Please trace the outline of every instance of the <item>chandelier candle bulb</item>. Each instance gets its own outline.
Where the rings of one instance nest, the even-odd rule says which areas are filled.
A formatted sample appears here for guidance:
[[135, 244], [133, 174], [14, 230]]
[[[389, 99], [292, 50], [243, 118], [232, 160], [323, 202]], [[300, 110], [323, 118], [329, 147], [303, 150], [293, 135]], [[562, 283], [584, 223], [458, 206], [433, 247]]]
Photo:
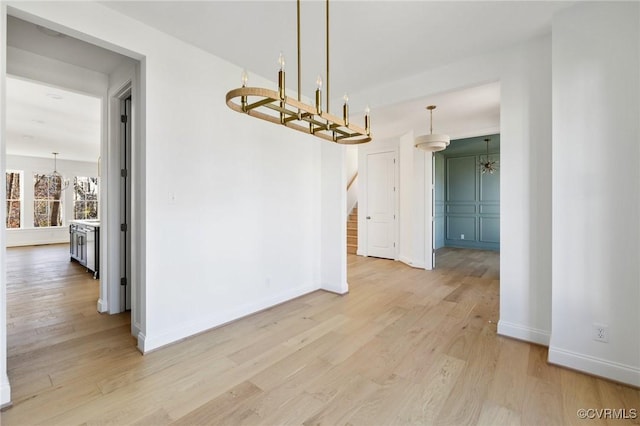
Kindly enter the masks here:
[[242, 87], [246, 87], [248, 80], [248, 74], [246, 70], [243, 70], [241, 76], [241, 83]]
[[370, 133], [370, 109], [368, 105], [367, 105], [365, 109], [365, 114], [364, 118], [365, 122], [365, 130], [367, 135], [371, 134]]
[[278, 73], [278, 86], [280, 99], [283, 100], [285, 99], [285, 71], [281, 69]]
[[318, 75], [316, 82], [315, 101], [316, 111], [317, 115], [322, 113], [322, 79], [320, 75]]
[[315, 99], [317, 115], [322, 113], [322, 96], [321, 89], [319, 88], [317, 88], [315, 92]]
[[346, 126], [350, 125], [349, 124], [349, 120], [348, 115], [349, 114], [348, 107], [348, 101], [349, 99], [347, 94], [345, 94], [343, 98], [344, 99], [343, 112], [343, 117], [345, 125]]
[[[248, 81], [248, 74], [246, 70], [243, 70], [241, 75], [241, 79], [242, 87], [245, 88]], [[245, 96], [241, 96], [241, 107], [243, 112], [246, 112], [247, 108], [247, 97]]]

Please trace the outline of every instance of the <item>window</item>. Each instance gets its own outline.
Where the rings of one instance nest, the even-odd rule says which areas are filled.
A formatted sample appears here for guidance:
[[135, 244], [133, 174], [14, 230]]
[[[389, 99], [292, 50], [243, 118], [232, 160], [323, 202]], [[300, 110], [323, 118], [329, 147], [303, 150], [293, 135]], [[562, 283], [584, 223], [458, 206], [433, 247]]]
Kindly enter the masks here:
[[62, 226], [62, 221], [61, 197], [62, 191], [62, 178], [54, 175], [34, 174], [34, 227], [43, 227]]
[[22, 179], [22, 171], [6, 171], [6, 228], [9, 229], [21, 228], [22, 196], [22, 191], [21, 187]]
[[75, 177], [74, 182], [74, 219], [98, 219], [98, 177]]

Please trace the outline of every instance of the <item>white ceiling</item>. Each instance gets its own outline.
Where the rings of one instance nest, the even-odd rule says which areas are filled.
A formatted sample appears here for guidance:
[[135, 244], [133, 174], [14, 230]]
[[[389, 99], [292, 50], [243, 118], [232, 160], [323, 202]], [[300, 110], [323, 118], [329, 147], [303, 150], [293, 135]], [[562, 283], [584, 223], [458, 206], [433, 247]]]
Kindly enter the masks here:
[[[330, 5], [331, 89], [333, 99], [345, 92], [365, 94], [379, 85], [472, 56], [495, 51], [549, 32], [553, 15], [576, 2], [541, 1], [420, 1], [332, 0]], [[296, 88], [296, 10], [295, 1], [223, 1], [204, 1], [106, 1], [102, 4], [241, 66], [249, 71], [276, 80], [278, 52], [283, 52], [287, 58], [287, 87]], [[499, 132], [499, 82], [416, 100], [402, 104], [381, 106], [372, 111], [372, 125], [375, 139], [390, 138], [412, 131], [417, 135], [428, 132], [428, 113], [424, 108], [431, 103], [439, 106], [434, 112], [434, 132], [449, 134], [453, 139]], [[48, 34], [31, 23], [9, 18], [7, 41], [9, 45], [107, 74], [122, 62], [123, 56], [67, 36]], [[324, 77], [325, 62], [324, 1], [303, 0], [301, 9], [302, 25], [302, 91], [311, 95], [318, 73]], [[24, 96], [16, 95], [15, 102], [22, 101], [22, 127], [16, 129], [8, 115], [8, 151], [25, 150], [33, 142], [35, 151], [36, 121], [27, 119]], [[68, 129], [66, 136], [57, 139], [58, 148], [54, 148], [52, 139], [38, 147], [45, 156], [54, 151], [76, 153], [88, 161], [81, 140], [76, 151], [70, 144], [79, 134], [73, 128], [80, 118], [71, 116], [65, 125], [60, 118], [58, 132]], [[47, 109], [34, 103], [30, 106], [36, 111]], [[22, 138], [23, 134], [34, 136], [33, 140]]]
[[72, 92], [29, 81], [8, 77], [6, 85], [6, 124], [7, 154], [40, 157], [53, 157], [52, 152], [59, 152], [58, 160], [97, 161], [99, 155], [101, 118], [101, 99]]
[[[533, 1], [390, 1], [362, 0], [358, 1], [332, 0], [330, 4], [330, 36], [332, 93], [341, 96], [345, 92], [356, 93], [389, 81], [412, 75], [465, 58], [497, 50], [549, 32], [553, 14], [575, 2]], [[208, 1], [108, 1], [103, 4], [245, 68], [249, 71], [276, 79], [278, 52], [283, 52], [289, 61], [287, 83], [293, 88], [298, 84], [295, 75], [296, 47], [296, 1]], [[325, 1], [303, 0], [301, 8], [301, 30], [303, 90], [313, 91], [318, 73], [325, 74]]]

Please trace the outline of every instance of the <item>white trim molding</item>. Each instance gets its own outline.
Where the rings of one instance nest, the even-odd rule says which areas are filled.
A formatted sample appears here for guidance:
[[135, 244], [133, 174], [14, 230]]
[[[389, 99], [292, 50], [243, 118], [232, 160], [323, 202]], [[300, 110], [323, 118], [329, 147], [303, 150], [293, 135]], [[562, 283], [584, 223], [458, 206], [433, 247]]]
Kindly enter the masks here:
[[549, 363], [583, 372], [633, 386], [640, 387], [640, 369], [636, 367], [622, 364], [603, 359], [582, 354], [551, 346], [549, 349], [548, 361]]
[[550, 332], [548, 331], [529, 327], [501, 320], [498, 322], [497, 333], [500, 335], [549, 347], [550, 342]]
[[108, 312], [108, 305], [106, 301], [101, 298], [99, 298], [97, 302], [97, 311], [100, 313], [104, 313]]
[[9, 380], [7, 374], [2, 374], [2, 380], [0, 384], [0, 410], [11, 406], [11, 390]]
[[406, 256], [399, 255], [398, 259], [399, 261], [411, 267], [419, 269], [427, 269], [425, 266], [424, 262], [415, 262], [411, 259]]

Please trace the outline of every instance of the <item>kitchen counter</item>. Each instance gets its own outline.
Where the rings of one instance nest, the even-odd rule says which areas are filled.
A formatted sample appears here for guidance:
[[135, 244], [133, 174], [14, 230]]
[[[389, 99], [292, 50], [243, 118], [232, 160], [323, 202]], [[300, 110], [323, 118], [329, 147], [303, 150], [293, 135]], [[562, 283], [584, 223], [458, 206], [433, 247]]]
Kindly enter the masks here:
[[96, 219], [89, 219], [85, 220], [73, 220], [69, 223], [73, 223], [86, 226], [96, 227], [100, 227], [100, 220]]

